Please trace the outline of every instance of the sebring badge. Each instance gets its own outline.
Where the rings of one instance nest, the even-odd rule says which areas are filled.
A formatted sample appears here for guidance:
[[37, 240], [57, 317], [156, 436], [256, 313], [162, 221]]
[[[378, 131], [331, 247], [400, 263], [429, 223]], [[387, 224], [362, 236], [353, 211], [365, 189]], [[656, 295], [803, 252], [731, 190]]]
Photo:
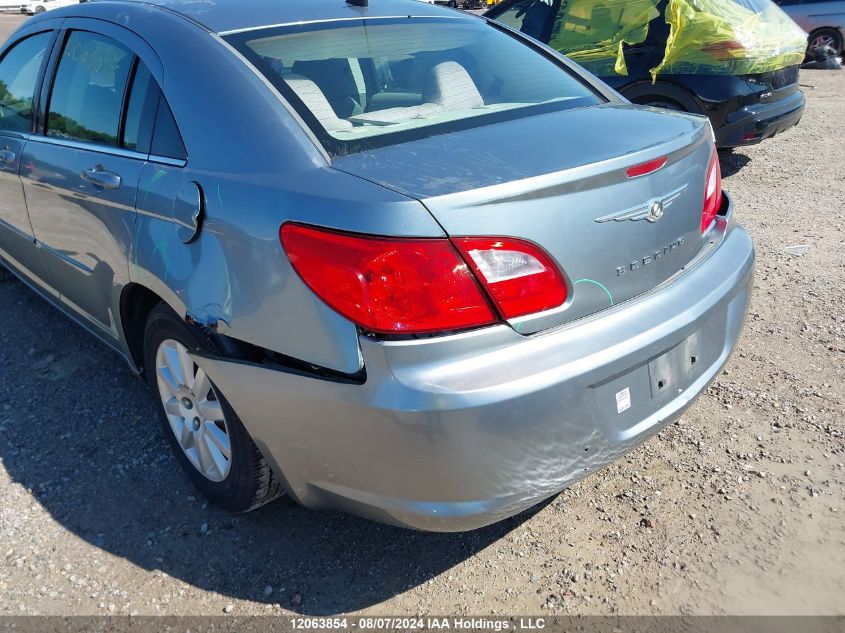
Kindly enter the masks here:
[[659, 221], [663, 216], [666, 209], [688, 188], [688, 183], [660, 198], [654, 199], [643, 205], [639, 205], [622, 211], [600, 217], [594, 220], [598, 223], [603, 223], [613, 221], [617, 222], [629, 220], [631, 221], [646, 220], [652, 223]]

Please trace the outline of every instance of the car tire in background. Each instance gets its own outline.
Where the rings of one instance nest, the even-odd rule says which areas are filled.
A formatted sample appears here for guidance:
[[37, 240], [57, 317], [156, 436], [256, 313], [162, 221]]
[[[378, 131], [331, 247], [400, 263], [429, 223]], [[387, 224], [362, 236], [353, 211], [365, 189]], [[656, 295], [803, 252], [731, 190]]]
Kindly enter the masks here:
[[46, 10], [47, 9], [43, 6], [39, 6], [34, 10], [34, 14], [36, 14], [36, 15], [44, 13]]
[[211, 336], [186, 324], [167, 305], [161, 303], [151, 311], [147, 321], [144, 337], [144, 366], [147, 383], [158, 398], [160, 416], [165, 433], [180, 463], [193, 484], [211, 501], [233, 512], [244, 512], [260, 507], [281, 495], [280, 483], [240, 420], [218, 389], [188, 355], [188, 349], [223, 355], [223, 351]]
[[808, 50], [815, 48], [822, 48], [827, 47], [832, 48], [836, 57], [841, 57], [843, 53], [843, 39], [841, 34], [836, 29], [830, 28], [821, 28], [811, 33], [808, 38]]
[[641, 105], [644, 105], [666, 109], [681, 112], [686, 112], [687, 110], [679, 103], [675, 101], [667, 99], [648, 99], [644, 100], [639, 100], [635, 102]]

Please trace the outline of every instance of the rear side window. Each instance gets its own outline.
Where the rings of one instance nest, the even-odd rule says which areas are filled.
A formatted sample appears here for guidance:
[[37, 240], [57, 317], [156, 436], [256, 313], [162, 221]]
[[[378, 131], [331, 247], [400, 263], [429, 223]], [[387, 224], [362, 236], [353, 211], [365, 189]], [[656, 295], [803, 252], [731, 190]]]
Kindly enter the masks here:
[[47, 32], [31, 36], [16, 44], [9, 50], [0, 62], [0, 130], [7, 130], [19, 132], [30, 132], [31, 126], [34, 94], [38, 78], [51, 37], [51, 33]]
[[232, 35], [228, 40], [274, 83], [308, 123], [331, 153], [342, 154], [527, 116], [601, 103], [603, 99], [561, 64], [499, 28], [474, 18], [431, 18], [411, 17], [398, 19], [354, 20], [267, 29]]
[[151, 151], [152, 155], [184, 160], [187, 159], [187, 154], [173, 115], [163, 95], [160, 96], [155, 126], [155, 131]]
[[181, 160], [186, 160], [187, 154], [171, 110], [158, 84], [144, 64], [139, 61], [135, 71], [127, 104], [122, 145], [128, 149], [157, 156]]
[[47, 121], [47, 136], [114, 146], [118, 144], [119, 126], [124, 95], [134, 57], [130, 51], [114, 40], [103, 35], [81, 31], [74, 31], [69, 34], [56, 74], [49, 105]]
[[158, 94], [157, 87], [149, 71], [143, 63], [137, 63], [127, 104], [122, 147], [144, 153], [148, 153], [151, 145], [155, 118], [155, 113], [158, 103]]

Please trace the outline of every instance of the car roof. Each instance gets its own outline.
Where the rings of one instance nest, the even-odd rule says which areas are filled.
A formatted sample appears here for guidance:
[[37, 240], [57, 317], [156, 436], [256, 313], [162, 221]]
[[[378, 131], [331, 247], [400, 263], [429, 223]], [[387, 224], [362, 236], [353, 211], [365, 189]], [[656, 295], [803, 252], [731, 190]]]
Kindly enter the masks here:
[[185, 17], [216, 33], [225, 33], [279, 25], [368, 17], [372, 18], [422, 16], [458, 17], [462, 14], [415, 0], [369, 0], [369, 6], [364, 8], [351, 5], [344, 0], [94, 0], [93, 4], [144, 4], [158, 6]]

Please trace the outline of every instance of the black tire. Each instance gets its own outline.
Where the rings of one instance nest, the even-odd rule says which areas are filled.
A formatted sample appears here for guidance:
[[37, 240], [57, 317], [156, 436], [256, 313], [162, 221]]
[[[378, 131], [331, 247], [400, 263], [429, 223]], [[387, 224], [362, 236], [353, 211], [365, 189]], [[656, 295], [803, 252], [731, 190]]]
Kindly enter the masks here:
[[45, 7], [41, 6], [38, 6], [35, 10], [34, 12], [36, 15], [44, 13], [46, 11]]
[[674, 111], [683, 112], [688, 111], [679, 103], [670, 99], [654, 98], [652, 99], [648, 98], [636, 101], [638, 104], [666, 109]]
[[279, 497], [282, 491], [279, 481], [238, 417], [217, 387], [212, 384], [213, 391], [222, 407], [231, 448], [230, 470], [223, 481], [213, 481], [205, 476], [188, 458], [178, 441], [165, 412], [159, 390], [156, 371], [156, 353], [163, 341], [172, 340], [182, 344], [189, 350], [199, 350], [210, 353], [223, 354], [222, 350], [212, 337], [186, 324], [165, 304], [161, 303], [151, 311], [147, 321], [144, 337], [144, 363], [146, 380], [156, 399], [163, 430], [185, 472], [194, 485], [212, 502], [232, 512], [246, 512], [257, 508]]
[[843, 53], [843, 39], [841, 33], [835, 29], [831, 28], [821, 28], [811, 33], [808, 39], [808, 50], [816, 42], [829, 41], [829, 46], [834, 50], [835, 56], [840, 57]]

